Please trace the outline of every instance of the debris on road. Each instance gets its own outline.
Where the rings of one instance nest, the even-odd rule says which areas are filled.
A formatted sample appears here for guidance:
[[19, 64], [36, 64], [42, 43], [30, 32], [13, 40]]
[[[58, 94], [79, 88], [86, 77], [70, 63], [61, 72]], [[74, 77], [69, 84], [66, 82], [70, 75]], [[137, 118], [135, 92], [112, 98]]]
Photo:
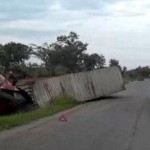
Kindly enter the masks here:
[[65, 115], [61, 115], [59, 119], [59, 122], [67, 122], [68, 121]]

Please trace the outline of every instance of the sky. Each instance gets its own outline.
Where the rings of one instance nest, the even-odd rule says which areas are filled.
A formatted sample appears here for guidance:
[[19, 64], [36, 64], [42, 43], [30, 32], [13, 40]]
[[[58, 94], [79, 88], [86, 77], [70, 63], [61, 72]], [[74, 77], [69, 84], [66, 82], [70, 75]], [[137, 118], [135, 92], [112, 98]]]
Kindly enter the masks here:
[[[130, 69], [140, 66], [150, 66], [150, 0], [0, 0], [1, 3], [0, 8], [0, 43], [4, 44], [11, 41], [17, 42], [21, 42], [25, 44], [29, 44], [34, 43], [40, 45], [46, 42], [51, 43], [55, 41], [57, 36], [67, 34], [71, 31], [77, 32], [83, 42], [89, 43], [88, 49], [87, 53], [94, 53], [103, 54], [106, 58], [108, 64], [110, 58], [117, 59], [120, 61], [121, 66], [125, 66]], [[38, 60], [32, 57], [32, 62], [37, 61]]]

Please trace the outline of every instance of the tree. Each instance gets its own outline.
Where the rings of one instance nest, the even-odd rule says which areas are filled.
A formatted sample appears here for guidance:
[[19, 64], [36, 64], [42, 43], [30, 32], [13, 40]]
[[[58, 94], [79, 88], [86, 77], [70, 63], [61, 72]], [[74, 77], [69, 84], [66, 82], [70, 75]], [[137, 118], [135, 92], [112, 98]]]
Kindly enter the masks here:
[[10, 68], [16, 64], [18, 65], [19, 64], [24, 63], [24, 61], [29, 59], [31, 52], [32, 54], [32, 49], [30, 48], [26, 45], [20, 44], [22, 43], [16, 43], [12, 42], [4, 45], [0, 45], [0, 62], [3, 67], [4, 65], [4, 68], [5, 72], [9, 71]]
[[115, 66], [119, 66], [119, 61], [115, 59], [111, 59], [109, 62], [109, 66], [111, 67]]
[[135, 80], [143, 80], [145, 78], [149, 78], [150, 72], [150, 68], [148, 66], [142, 67], [141, 66], [137, 67], [136, 69], [134, 69], [127, 71], [125, 75], [130, 79]]
[[83, 60], [84, 58], [85, 69], [87, 70], [91, 70], [103, 68], [105, 65], [105, 61], [106, 63], [105, 57], [103, 55], [99, 55], [95, 53], [96, 54], [90, 54], [92, 55], [85, 54]]
[[138, 76], [140, 76], [144, 78], [148, 78], [150, 74], [150, 70], [148, 66], [144, 66], [146, 67], [139, 67], [135, 69], [136, 72]]
[[81, 68], [83, 61], [83, 55], [87, 49], [88, 44], [86, 43], [84, 43], [79, 40], [79, 36], [74, 32], [70, 32], [68, 36], [64, 35], [60, 36], [57, 37], [57, 41], [55, 43], [48, 45], [49, 44], [44, 44], [44, 46], [37, 46], [38, 52], [37, 51], [37, 56], [42, 59], [45, 63], [46, 67], [53, 73], [51, 74], [56, 74], [55, 70], [57, 70], [56, 67], [61, 66], [61, 68], [66, 68], [64, 69], [68, 72], [66, 73], [72, 73], [76, 72], [81, 71], [82, 67]]
[[42, 65], [38, 65], [37, 63], [30, 64], [32, 63], [28, 63], [27, 65], [26, 63], [26, 76], [35, 77], [46, 77], [50, 76], [50, 74], [47, 69], [46, 69], [44, 65], [40, 64]]
[[79, 40], [79, 36], [74, 32], [70, 32], [69, 35], [66, 35], [58, 36], [56, 42], [49, 45], [50, 44], [45, 43], [45, 44], [41, 46], [33, 45], [33, 49], [35, 49], [35, 54], [44, 62], [46, 67], [51, 73], [51, 75], [57, 75], [69, 73], [74, 73], [82, 71], [98, 69], [103, 68], [105, 65], [105, 61], [106, 63], [105, 57], [96, 53], [90, 55], [86, 53], [87, 48], [88, 44], [83, 42]]
[[112, 59], [109, 61], [109, 65], [110, 67], [117, 66], [120, 70], [122, 73], [122, 69], [119, 63], [119, 61], [120, 60]]

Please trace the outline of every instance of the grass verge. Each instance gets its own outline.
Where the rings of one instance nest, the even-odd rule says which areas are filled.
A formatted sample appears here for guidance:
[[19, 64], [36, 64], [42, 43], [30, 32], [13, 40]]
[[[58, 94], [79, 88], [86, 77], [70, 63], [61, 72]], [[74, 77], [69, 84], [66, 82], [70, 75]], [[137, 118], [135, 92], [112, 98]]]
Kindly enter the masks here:
[[51, 104], [51, 105], [45, 108], [40, 108], [36, 110], [28, 112], [15, 114], [7, 116], [1, 116], [0, 119], [0, 131], [12, 128], [13, 127], [29, 123], [32, 121], [45, 117], [50, 116], [62, 111], [73, 107], [79, 105], [77, 104], [79, 103], [72, 98], [67, 96], [63, 96], [58, 98]]

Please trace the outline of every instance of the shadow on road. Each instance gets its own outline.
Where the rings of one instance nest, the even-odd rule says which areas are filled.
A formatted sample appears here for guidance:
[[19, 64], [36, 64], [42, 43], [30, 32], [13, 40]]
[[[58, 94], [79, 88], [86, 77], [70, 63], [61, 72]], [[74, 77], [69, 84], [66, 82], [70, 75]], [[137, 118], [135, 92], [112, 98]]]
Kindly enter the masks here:
[[113, 95], [111, 96], [106, 96], [97, 98], [90, 100], [89, 100], [83, 103], [89, 103], [98, 101], [107, 100], [115, 100], [126, 99], [127, 96]]

